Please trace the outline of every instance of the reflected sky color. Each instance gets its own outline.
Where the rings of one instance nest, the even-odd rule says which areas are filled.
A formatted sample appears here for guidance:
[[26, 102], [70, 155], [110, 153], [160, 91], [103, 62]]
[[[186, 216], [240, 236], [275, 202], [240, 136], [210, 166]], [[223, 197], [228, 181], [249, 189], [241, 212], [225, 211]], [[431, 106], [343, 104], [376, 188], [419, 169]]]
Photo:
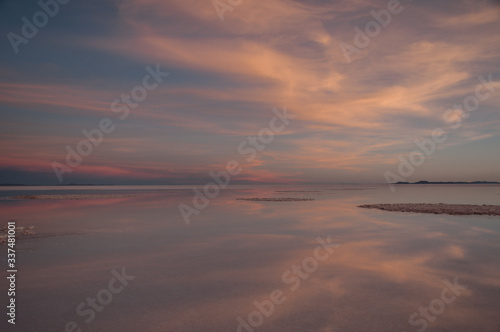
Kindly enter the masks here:
[[[492, 75], [494, 93], [463, 121], [461, 128], [449, 131], [449, 137], [409, 180], [452, 181], [499, 180], [499, 76], [500, 36], [494, 32], [499, 30], [500, 7], [498, 1], [485, 0], [401, 1], [402, 11], [348, 63], [339, 46], [341, 42], [354, 44], [355, 27], [362, 29], [374, 19], [369, 12], [387, 10], [387, 0], [321, 1], [292, 0], [246, 1], [225, 14], [222, 23], [210, 1], [202, 0], [94, 0], [68, 2], [16, 55], [6, 35], [10, 32], [21, 34], [23, 16], [31, 19], [40, 8], [36, 1], [0, 0], [0, 101], [1, 129], [0, 183], [58, 184], [51, 166], [52, 161], [64, 162], [67, 146], [75, 147], [83, 139], [82, 130], [95, 128], [104, 116], [114, 120], [117, 128], [70, 174], [65, 174], [64, 183], [136, 184], [199, 184], [208, 181], [208, 170], [222, 170], [227, 161], [245, 159], [237, 153], [238, 144], [268, 125], [274, 107], [286, 106], [296, 117], [252, 163], [244, 165], [244, 170], [233, 183], [382, 183], [384, 170], [396, 171], [399, 155], [407, 155], [416, 148], [413, 140], [428, 137], [435, 128], [450, 128], [442, 115], [476, 91], [479, 76]], [[148, 92], [147, 98], [122, 121], [111, 110], [112, 102], [142, 82], [147, 66], [157, 65], [170, 74], [158, 88]]]
[[[428, 328], [435, 331], [496, 331], [500, 323], [497, 313], [500, 306], [500, 263], [498, 259], [500, 225], [496, 217], [456, 216], [394, 213], [356, 208], [360, 203], [410, 201], [413, 193], [403, 188], [395, 195], [386, 187], [322, 186], [295, 188], [306, 192], [291, 192], [289, 188], [251, 188], [224, 191], [187, 227], [177, 209], [177, 204], [193, 199], [190, 190], [142, 191], [132, 198], [71, 201], [0, 201], [4, 219], [17, 219], [18, 226], [36, 226], [36, 238], [19, 241], [18, 297], [23, 309], [19, 314], [18, 323], [23, 330], [62, 330], [66, 321], [73, 320], [89, 331], [236, 331], [238, 317], [247, 317], [255, 308], [251, 302], [266, 300], [274, 289], [281, 289], [287, 298], [257, 331], [417, 331], [407, 322], [411, 314], [441, 295], [444, 278], [453, 282], [455, 276], [467, 288]], [[122, 267], [137, 278], [87, 326], [75, 312], [77, 305], [103, 288], [111, 277], [110, 270]], [[426, 202], [460, 203], [467, 200], [480, 204], [500, 202], [500, 186], [459, 187], [428, 186], [415, 189]], [[317, 238], [330, 236], [339, 246], [296, 291], [282, 281], [283, 273], [313, 254]], [[316, 200], [301, 202], [256, 202], [235, 200], [244, 197], [310, 197]]]

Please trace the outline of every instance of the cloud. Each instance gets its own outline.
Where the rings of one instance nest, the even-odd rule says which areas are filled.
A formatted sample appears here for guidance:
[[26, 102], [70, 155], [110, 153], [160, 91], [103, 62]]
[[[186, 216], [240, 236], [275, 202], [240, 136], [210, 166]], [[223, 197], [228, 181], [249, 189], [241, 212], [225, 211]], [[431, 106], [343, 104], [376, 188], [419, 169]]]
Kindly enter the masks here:
[[[338, 46], [342, 42], [352, 43], [356, 26], [362, 27], [372, 18], [369, 11], [386, 9], [387, 1], [287, 1], [245, 2], [226, 13], [224, 22], [220, 21], [211, 3], [200, 0], [172, 1], [148, 0], [131, 0], [116, 3], [109, 29], [103, 34], [86, 33], [79, 38], [61, 38], [59, 45], [89, 52], [93, 58], [116, 59], [142, 67], [158, 63], [171, 74], [164, 84], [148, 96], [147, 100], [120, 126], [120, 130], [89, 160], [94, 166], [115, 167], [134, 155], [140, 156], [144, 167], [153, 169], [155, 157], [172, 174], [192, 166], [192, 172], [206, 173], [204, 165], [219, 165], [235, 156], [235, 146], [249, 135], [254, 135], [269, 122], [272, 107], [285, 105], [296, 117], [291, 127], [276, 137], [271, 147], [260, 155], [259, 164], [249, 168], [244, 180], [284, 180], [315, 172], [322, 175], [331, 171], [376, 174], [398, 154], [413, 148], [413, 139], [428, 135], [434, 128], [445, 125], [441, 114], [475, 90], [478, 75], [496, 74], [500, 37], [490, 32], [498, 28], [498, 10], [485, 0], [476, 6], [469, 1], [439, 3], [427, 1], [404, 4], [404, 11], [396, 16], [349, 65]], [[79, 139], [81, 130], [100, 117], [113, 115], [109, 109], [110, 103], [123, 92], [121, 77], [111, 76], [97, 83], [95, 79], [81, 78], [62, 84], [59, 75], [65, 71], [64, 65], [49, 61], [38, 67], [51, 73], [45, 82], [0, 82], [0, 103], [9, 107], [9, 125], [22, 128], [20, 135], [31, 137], [32, 126], [27, 126], [25, 119], [13, 115], [14, 110], [39, 113], [46, 123], [54, 117], [68, 126], [54, 128], [44, 140], [59, 144], [59, 150]], [[462, 145], [468, 140], [493, 138], [498, 119], [498, 99], [490, 98], [443, 147]], [[6, 158], [53, 159], [62, 155], [52, 144], [43, 157], [36, 153], [28, 154], [37, 145], [27, 142], [18, 154], [10, 148]], [[115, 158], [106, 160], [100, 156], [112, 150]], [[85, 120], [84, 126], [76, 122], [77, 117]], [[133, 82], [135, 78], [129, 75], [126, 82]], [[134, 141], [148, 147], [142, 150]]]

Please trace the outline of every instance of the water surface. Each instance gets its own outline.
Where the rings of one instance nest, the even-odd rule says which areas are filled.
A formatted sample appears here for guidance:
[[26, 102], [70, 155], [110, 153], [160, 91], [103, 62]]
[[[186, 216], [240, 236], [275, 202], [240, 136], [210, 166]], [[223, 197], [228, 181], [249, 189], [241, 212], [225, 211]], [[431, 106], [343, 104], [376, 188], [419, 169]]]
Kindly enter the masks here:
[[[416, 331], [426, 322], [429, 331], [499, 331], [500, 321], [497, 314], [500, 307], [500, 219], [496, 217], [410, 214], [356, 208], [358, 204], [399, 202], [419, 203], [500, 204], [500, 186], [413, 185], [397, 186], [394, 194], [385, 186], [326, 186], [288, 187], [238, 186], [224, 190], [187, 225], [178, 210], [179, 203], [193, 204], [192, 186], [179, 187], [63, 188], [66, 193], [133, 193], [135, 197], [88, 200], [0, 200], [3, 224], [14, 218], [19, 226], [35, 226], [36, 237], [18, 241], [18, 315], [16, 328], [23, 331], [63, 331], [67, 322], [74, 321], [84, 331], [237, 331], [240, 318], [248, 323], [249, 317], [258, 318], [254, 301], [266, 304], [274, 290], [282, 291], [282, 300], [257, 327], [239, 328], [245, 331]], [[95, 297], [103, 289], [107, 289], [113, 270], [122, 271], [136, 277], [87, 323], [89, 316], [77, 314], [76, 308], [89, 297]], [[467, 287], [438, 314], [431, 314], [434, 320], [415, 315], [414, 326], [409, 323], [410, 315], [441, 298], [446, 279], [453, 283], [456, 277], [459, 284]], [[286, 273], [315, 255], [318, 237], [340, 244], [320, 262], [311, 274], [303, 271], [299, 286], [290, 279], [298, 274]], [[249, 197], [281, 197], [314, 198], [313, 202], [258, 202], [235, 200]], [[9, 188], [0, 195], [58, 193], [62, 188]], [[3, 266], [7, 256], [2, 253]], [[285, 273], [289, 282], [282, 281]]]

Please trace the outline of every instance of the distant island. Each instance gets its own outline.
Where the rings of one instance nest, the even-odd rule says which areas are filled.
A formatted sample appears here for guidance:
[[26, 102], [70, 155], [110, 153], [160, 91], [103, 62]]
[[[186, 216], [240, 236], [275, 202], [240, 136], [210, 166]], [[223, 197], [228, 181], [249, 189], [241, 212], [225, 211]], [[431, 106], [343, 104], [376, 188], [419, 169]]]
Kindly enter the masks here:
[[425, 181], [420, 181], [416, 182], [398, 182], [394, 184], [500, 184], [500, 182], [490, 181], [482, 181], [462, 182], [443, 182]]

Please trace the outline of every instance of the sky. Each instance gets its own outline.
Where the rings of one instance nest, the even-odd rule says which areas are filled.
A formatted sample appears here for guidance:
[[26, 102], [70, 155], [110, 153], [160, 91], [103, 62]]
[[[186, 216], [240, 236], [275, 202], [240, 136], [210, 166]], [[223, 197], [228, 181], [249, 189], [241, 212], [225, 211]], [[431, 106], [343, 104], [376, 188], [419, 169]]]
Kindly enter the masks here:
[[226, 172], [227, 162], [236, 161], [242, 171], [231, 176], [231, 184], [383, 183], [390, 180], [419, 181], [500, 181], [500, 1], [484, 0], [347, 0], [343, 1], [303, 0], [181, 0], [58, 0], [0, 0], [0, 183], [50, 185], [74, 183], [95, 184], [202, 184], [211, 180], [210, 172]]

